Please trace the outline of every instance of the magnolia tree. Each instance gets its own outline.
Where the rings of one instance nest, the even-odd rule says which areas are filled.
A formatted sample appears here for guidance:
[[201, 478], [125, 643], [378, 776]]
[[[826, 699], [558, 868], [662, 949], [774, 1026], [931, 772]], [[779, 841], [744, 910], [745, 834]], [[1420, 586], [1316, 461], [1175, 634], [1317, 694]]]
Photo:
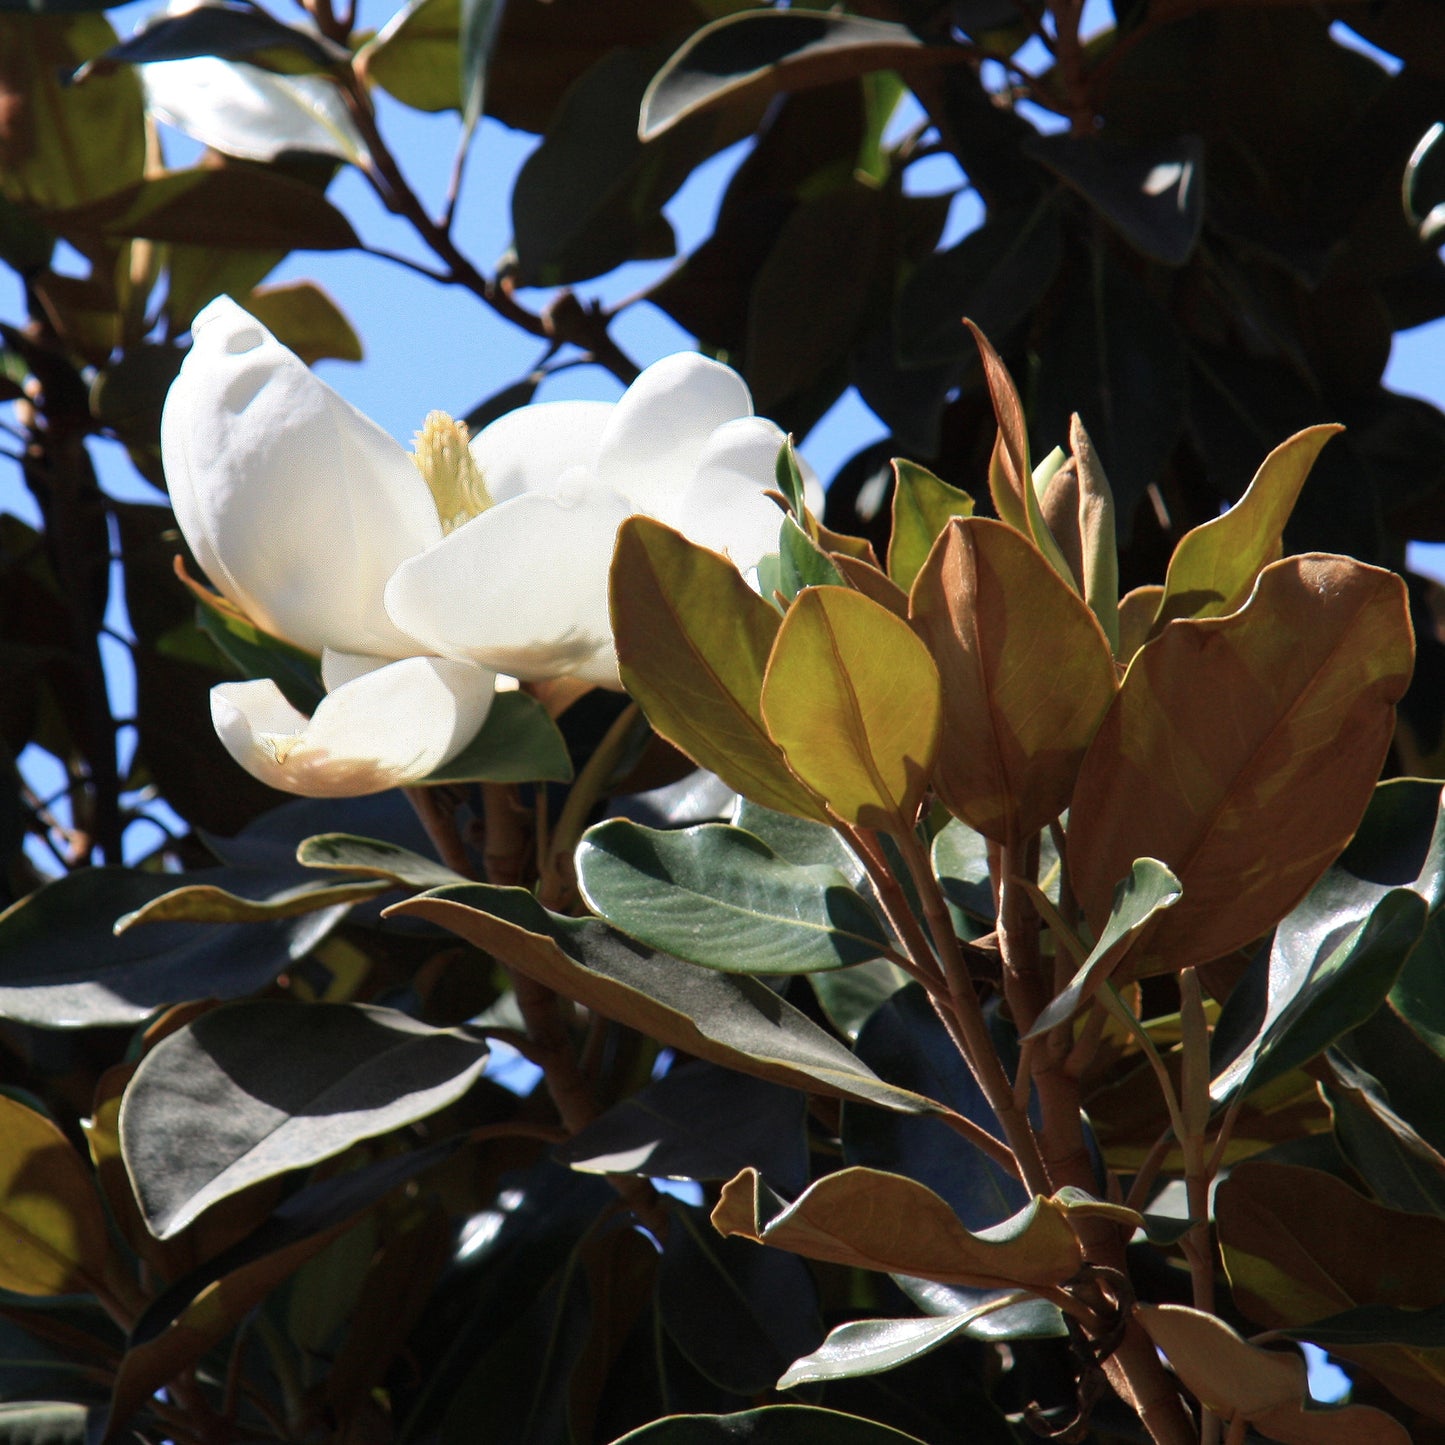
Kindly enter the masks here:
[[[1391, 331], [1441, 313], [1438, 19], [1426, 4], [1340, 6], [1346, 21], [1402, 59], [1393, 71], [1357, 53], [1318, 7], [1136, 3], [1087, 40], [1075, 0], [868, 4], [835, 14], [658, 0], [623, 11], [560, 0], [418, 0], [370, 37], [326, 0], [296, 18], [203, 4], [120, 41], [102, 14], [70, 4], [0, 13], [0, 254], [22, 279], [26, 315], [0, 328], [15, 457], [42, 525], [0, 516], [1, 737], [16, 784], [0, 815], [10, 905], [0, 922], [0, 1441], [318, 1441], [1009, 1445], [1026, 1439], [1371, 1445], [1445, 1438], [1445, 878], [1439, 654], [1424, 581], [1399, 574], [1406, 538], [1440, 536], [1441, 417], [1379, 385]], [[365, 247], [325, 190], [340, 164], [353, 167], [435, 256], [434, 271], [540, 341], [534, 370], [462, 419], [432, 412], [407, 450], [307, 369], [359, 344], [320, 289], [264, 280], [288, 250]], [[751, 134], [709, 239], [647, 291], [702, 347], [640, 369], [611, 335], [614, 312], [560, 289], [535, 313], [518, 298], [671, 249], [662, 204], [706, 157]], [[495, 276], [475, 263], [453, 214], [468, 140], [483, 113], [543, 136], [511, 196], [516, 246]], [[453, 191], [433, 216], [377, 123], [376, 94], [461, 117]], [[893, 433], [821, 487], [792, 446], [851, 380]], [[916, 160], [953, 156], [984, 204], [980, 228], [940, 249], [945, 207], [904, 187]], [[117, 440], [170, 506], [119, 502], [99, 487], [87, 446]], [[585, 361], [613, 372], [619, 401], [528, 403], [548, 372]], [[117, 720], [102, 656], [122, 578], [137, 715]], [[60, 760], [68, 786], [46, 799], [12, 762], [29, 746]], [[133, 840], [157, 797], [186, 825], [139, 862]], [[1348, 1398], [1313, 1401], [1301, 1345], [1329, 1352]], [[164, 168], [158, 118], [209, 147], [196, 167]], [[924, 119], [895, 142], [887, 123], [907, 90]]]

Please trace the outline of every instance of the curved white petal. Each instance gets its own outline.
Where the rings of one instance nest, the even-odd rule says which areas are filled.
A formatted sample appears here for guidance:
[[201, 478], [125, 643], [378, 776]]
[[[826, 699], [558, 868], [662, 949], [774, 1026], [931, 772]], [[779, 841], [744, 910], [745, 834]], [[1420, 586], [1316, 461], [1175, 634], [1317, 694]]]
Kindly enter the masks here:
[[479, 729], [490, 708], [495, 678], [491, 672], [463, 662], [414, 656], [371, 671], [327, 694], [309, 720], [290, 705], [271, 680], [221, 684], [211, 690], [212, 717], [217, 733], [232, 757], [254, 776], [272, 787], [301, 795], [323, 797], [355, 796], [417, 783], [462, 750]]
[[764, 493], [775, 486], [775, 462], [785, 436], [773, 422], [750, 416], [728, 423], [714, 431], [686, 488], [659, 517], [698, 543], [726, 554], [744, 573], [755, 566], [764, 554], [776, 551], [783, 512]]
[[162, 419], [162, 453], [171, 499], [180, 527], [203, 569], [218, 588], [262, 627], [313, 653], [330, 649], [401, 657], [419, 650], [391, 624], [381, 601], [385, 581], [402, 561], [440, 538], [441, 528], [429, 490], [406, 452], [395, 440], [339, 396], [235, 302], [223, 297], [209, 304], [193, 322], [194, 344], [167, 398]]
[[555, 496], [561, 479], [581, 467], [590, 471], [595, 465], [602, 438], [615, 406], [609, 403], [590, 401], [566, 401], [533, 404], [507, 413], [485, 427], [470, 443], [471, 452], [481, 471], [489, 496], [498, 503], [526, 493]]
[[281, 76], [244, 63], [206, 56], [139, 66], [150, 112], [158, 119], [190, 135], [215, 150], [244, 159], [267, 162], [286, 151], [318, 152], [361, 165], [370, 155], [335, 85], [318, 75]]
[[469, 657], [485, 666], [530, 681], [571, 674], [615, 686], [617, 674], [608, 613], [607, 578], [616, 531], [629, 509], [619, 496], [594, 489], [566, 500], [528, 494], [496, 505], [420, 555], [402, 564], [386, 588], [386, 604], [395, 623], [430, 649], [448, 655]]
[[729, 368], [694, 353], [676, 353], [649, 366], [633, 382], [613, 410], [600, 445], [596, 469], [605, 484], [632, 503], [632, 510], [657, 515], [687, 486], [714, 431], [726, 423], [752, 414], [751, 398], [744, 380]]

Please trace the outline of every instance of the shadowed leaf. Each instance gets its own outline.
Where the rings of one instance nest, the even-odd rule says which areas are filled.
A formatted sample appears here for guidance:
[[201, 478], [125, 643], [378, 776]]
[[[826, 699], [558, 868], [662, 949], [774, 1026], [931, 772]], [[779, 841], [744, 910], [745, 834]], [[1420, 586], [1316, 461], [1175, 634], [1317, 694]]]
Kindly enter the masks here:
[[866, 1419], [819, 1407], [798, 1405], [778, 1405], [732, 1415], [674, 1415], [631, 1432], [615, 1441], [613, 1445], [732, 1445], [741, 1440], [750, 1445], [816, 1445], [824, 1439], [831, 1445], [924, 1445], [918, 1438]]

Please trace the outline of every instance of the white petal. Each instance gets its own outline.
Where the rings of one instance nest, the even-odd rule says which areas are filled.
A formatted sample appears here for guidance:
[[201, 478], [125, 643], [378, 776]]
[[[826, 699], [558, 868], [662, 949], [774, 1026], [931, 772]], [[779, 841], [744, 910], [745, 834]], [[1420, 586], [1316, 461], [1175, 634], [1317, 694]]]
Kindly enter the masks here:
[[385, 582], [401, 561], [438, 539], [442, 533], [430, 492], [408, 455], [394, 439], [345, 401], [233, 301], [223, 297], [209, 304], [193, 322], [194, 344], [167, 398], [162, 420], [162, 449], [167, 481], [179, 525], [203, 569], [219, 589], [264, 628], [313, 653], [324, 648], [399, 657], [418, 650], [389, 621], [381, 601]]
[[488, 667], [528, 681], [571, 675], [616, 686], [616, 669], [608, 614], [607, 579], [616, 530], [629, 511], [620, 497], [595, 490], [568, 501], [528, 494], [494, 506], [400, 568], [386, 588], [386, 604], [396, 624], [435, 652], [468, 657]]
[[579, 468], [594, 469], [601, 440], [614, 406], [606, 402], [566, 401], [530, 405], [507, 413], [483, 429], [471, 442], [471, 452], [483, 475], [486, 489], [495, 503], [527, 493], [554, 495], [561, 479]]
[[785, 436], [773, 422], [751, 416], [725, 424], [711, 436], [688, 488], [659, 517], [693, 540], [725, 554], [744, 572], [755, 567], [764, 554], [776, 551], [783, 513], [764, 493], [776, 486], [775, 463]]
[[221, 684], [211, 690], [212, 717], [217, 733], [233, 758], [255, 777], [275, 788], [309, 797], [356, 796], [419, 782], [466, 747], [485, 719], [493, 696], [494, 674], [469, 664], [430, 657], [411, 657], [373, 670], [326, 695], [310, 720], [291, 706], [271, 680]]
[[347, 653], [327, 648], [321, 654], [321, 678], [327, 693], [334, 692], [347, 683], [388, 664], [391, 659], [374, 655]]
[[714, 431], [727, 422], [752, 415], [751, 398], [744, 380], [729, 368], [694, 353], [676, 353], [645, 369], [616, 405], [601, 441], [597, 467], [601, 480], [630, 502], [633, 510], [655, 515], [687, 486]]
[[247, 64], [207, 56], [140, 65], [148, 106], [154, 117], [196, 138], [212, 149], [248, 160], [267, 162], [286, 151], [305, 151], [331, 155], [359, 165], [367, 161], [369, 153], [335, 85], [318, 75], [281, 76]]

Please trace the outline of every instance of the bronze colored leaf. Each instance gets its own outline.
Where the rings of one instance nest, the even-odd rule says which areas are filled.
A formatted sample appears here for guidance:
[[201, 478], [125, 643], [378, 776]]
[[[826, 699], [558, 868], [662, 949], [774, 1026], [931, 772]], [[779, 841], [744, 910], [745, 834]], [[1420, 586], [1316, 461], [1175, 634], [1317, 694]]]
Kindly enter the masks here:
[[793, 771], [847, 822], [899, 832], [912, 826], [928, 782], [938, 744], [941, 708], [938, 672], [926, 648], [909, 626], [884, 607], [852, 589], [827, 586], [806, 588], [792, 605], [779, 630], [762, 688], [762, 710], [770, 735], [782, 749]]
[[1059, 1286], [1076, 1272], [1082, 1260], [1082, 1248], [1068, 1220], [1068, 1208], [1053, 1199], [1036, 1198], [1019, 1214], [981, 1235], [969, 1232], [940, 1196], [911, 1178], [856, 1166], [823, 1177], [790, 1205], [784, 1205], [764, 1184], [756, 1169], [745, 1169], [726, 1185], [711, 1220], [722, 1235], [738, 1235], [814, 1259], [981, 1289], [1023, 1286], [1041, 1290]]
[[1071, 805], [1068, 858], [1072, 886], [1096, 935], [1105, 925], [1115, 885], [1137, 857], [1157, 857], [1179, 877], [1184, 897], [1156, 920], [1134, 946], [1130, 974], [1178, 969], [1219, 958], [1266, 933], [1299, 901], [1348, 842], [1365, 811], [1392, 735], [1393, 709], [1409, 680], [1414, 651], [1404, 585], [1396, 575], [1339, 556], [1311, 555], [1286, 559], [1264, 570], [1248, 605], [1230, 617], [1173, 622], [1136, 656], [1082, 764]]
[[1119, 601], [1119, 645], [1115, 655], [1119, 663], [1126, 666], [1148, 639], [1163, 593], [1163, 586], [1156, 584], [1146, 584], [1131, 590]]
[[611, 612], [622, 680], [654, 728], [691, 758], [746, 797], [776, 810], [821, 821], [826, 817], [820, 803], [793, 773], [764, 725], [760, 704], [764, 672], [781, 621], [772, 607], [751, 590], [728, 558], [696, 545], [661, 523], [637, 515], [625, 522], [619, 532], [611, 576]]
[[1056, 539], [1074, 577], [1079, 581], [1084, 597], [1100, 623], [1117, 658], [1119, 654], [1119, 627], [1118, 566], [1114, 502], [1110, 485], [1078, 413], [1070, 416], [1070, 460], [1055, 472], [1043, 494], [1041, 508], [1048, 531]]
[[942, 677], [946, 725], [935, 771], [935, 788], [950, 811], [990, 838], [1010, 845], [1056, 818], [1067, 805], [1081, 761], [1115, 693], [1115, 670], [1110, 646], [1094, 615], [1028, 540], [1006, 524], [978, 517], [949, 522], [915, 582], [909, 606], [914, 627], [927, 644]]

